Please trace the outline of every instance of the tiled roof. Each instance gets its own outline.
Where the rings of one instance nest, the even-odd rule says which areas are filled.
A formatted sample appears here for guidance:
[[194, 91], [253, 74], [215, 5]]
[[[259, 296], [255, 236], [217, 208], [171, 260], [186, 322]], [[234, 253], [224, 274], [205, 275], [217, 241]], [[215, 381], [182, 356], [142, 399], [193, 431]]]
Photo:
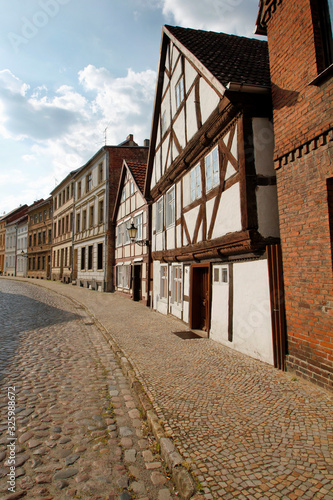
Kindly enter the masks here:
[[130, 170], [137, 185], [142, 193], [143, 193], [145, 182], [146, 175], [147, 165], [146, 163], [140, 163], [136, 162], [126, 161], [126, 163]]
[[170, 26], [166, 25], [167, 30], [199, 60], [220, 83], [225, 87], [231, 82], [270, 87], [270, 79], [268, 49], [268, 45], [266, 41], [213, 32]]

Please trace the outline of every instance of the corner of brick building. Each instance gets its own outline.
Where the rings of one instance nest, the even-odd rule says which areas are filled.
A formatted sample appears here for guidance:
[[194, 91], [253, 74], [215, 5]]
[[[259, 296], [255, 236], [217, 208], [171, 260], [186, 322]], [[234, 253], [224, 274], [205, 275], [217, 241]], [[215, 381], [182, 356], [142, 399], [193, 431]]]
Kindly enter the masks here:
[[303, 377], [323, 387], [333, 389], [333, 248], [333, 178], [332, 155], [333, 149], [332, 112], [333, 79], [330, 75], [318, 84], [310, 84], [318, 75], [318, 43], [314, 25], [314, 0], [301, 0], [296, 4], [288, 0], [276, 1], [275, 10], [267, 20], [267, 30], [271, 71], [275, 141], [275, 152], [283, 265], [288, 346], [287, 367]]

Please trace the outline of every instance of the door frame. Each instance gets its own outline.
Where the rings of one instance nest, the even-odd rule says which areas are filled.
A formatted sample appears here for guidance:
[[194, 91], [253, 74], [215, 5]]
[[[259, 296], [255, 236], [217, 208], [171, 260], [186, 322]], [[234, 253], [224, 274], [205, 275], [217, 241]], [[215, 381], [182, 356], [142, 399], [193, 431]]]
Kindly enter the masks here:
[[194, 319], [194, 313], [195, 307], [194, 309], [193, 299], [195, 287], [195, 270], [199, 268], [204, 268], [208, 270], [208, 284], [207, 297], [206, 312], [207, 334], [209, 336], [211, 316], [211, 263], [197, 263], [195, 264], [191, 264], [190, 273], [190, 295], [189, 318], [189, 324], [190, 328], [195, 328]]

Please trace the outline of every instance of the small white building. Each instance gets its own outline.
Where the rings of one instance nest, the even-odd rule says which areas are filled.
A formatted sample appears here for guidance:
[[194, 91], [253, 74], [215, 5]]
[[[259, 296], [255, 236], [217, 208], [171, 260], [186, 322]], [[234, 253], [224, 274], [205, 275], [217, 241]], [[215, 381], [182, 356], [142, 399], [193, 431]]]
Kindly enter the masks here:
[[[115, 290], [131, 298], [136, 301], [140, 301], [149, 306], [149, 283], [150, 279], [149, 268], [149, 247], [148, 206], [143, 196], [144, 185], [145, 181], [147, 164], [138, 162], [124, 160], [122, 172], [120, 180], [114, 214], [114, 223], [116, 227], [115, 272], [116, 283], [115, 284]], [[128, 230], [132, 226], [136, 229], [135, 239], [131, 240]]]
[[279, 243], [279, 230], [275, 173], [273, 163], [273, 135], [271, 119], [271, 97], [267, 42], [219, 33], [165, 26], [163, 30], [147, 174], [145, 197], [152, 200], [153, 307], [160, 312], [178, 317], [192, 328], [229, 347], [271, 364], [275, 364], [279, 341], [278, 334], [272, 327], [272, 314], [271, 298], [277, 293], [269, 273], [274, 263], [268, 260], [269, 248]]
[[27, 259], [28, 245], [28, 214], [20, 219], [17, 223], [17, 239], [16, 262], [16, 276], [23, 277], [27, 277], [27, 265], [28, 257]]

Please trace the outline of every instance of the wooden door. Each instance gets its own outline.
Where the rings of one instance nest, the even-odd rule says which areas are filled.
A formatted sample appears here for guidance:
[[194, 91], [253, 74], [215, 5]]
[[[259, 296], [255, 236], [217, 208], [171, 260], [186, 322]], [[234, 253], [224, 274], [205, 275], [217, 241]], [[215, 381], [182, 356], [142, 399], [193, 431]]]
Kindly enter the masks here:
[[208, 332], [210, 324], [210, 264], [198, 265], [191, 265], [191, 280], [190, 303], [190, 327], [194, 329], [199, 329]]
[[271, 315], [273, 342], [274, 365], [277, 369], [286, 370], [285, 361], [287, 346], [285, 313], [284, 290], [283, 277], [281, 245], [267, 245], [267, 252], [270, 288], [271, 310]]
[[133, 268], [133, 300], [136, 301], [140, 301], [141, 299], [141, 265], [134, 265]]

